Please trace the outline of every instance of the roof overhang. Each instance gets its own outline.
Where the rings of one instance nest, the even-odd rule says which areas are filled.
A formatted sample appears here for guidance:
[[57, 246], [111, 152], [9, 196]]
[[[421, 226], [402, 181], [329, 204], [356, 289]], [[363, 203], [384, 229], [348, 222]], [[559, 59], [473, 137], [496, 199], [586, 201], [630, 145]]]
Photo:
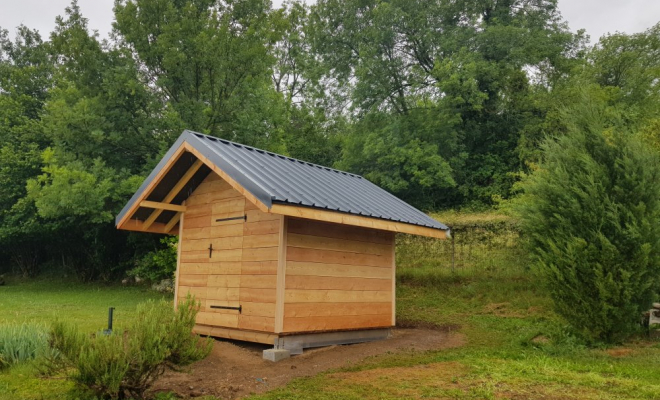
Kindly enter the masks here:
[[240, 179], [242, 172], [207, 146], [193, 132], [185, 131], [174, 144], [132, 197], [116, 218], [117, 229], [165, 234], [178, 234], [177, 228], [181, 213], [186, 211], [183, 202], [187, 196], [185, 192], [191, 192], [210, 172], [214, 172], [263, 212], [374, 229], [425, 236], [444, 239], [449, 237], [449, 229], [444, 230], [401, 222], [293, 204], [284, 204], [275, 202], [265, 189], [254, 182]]

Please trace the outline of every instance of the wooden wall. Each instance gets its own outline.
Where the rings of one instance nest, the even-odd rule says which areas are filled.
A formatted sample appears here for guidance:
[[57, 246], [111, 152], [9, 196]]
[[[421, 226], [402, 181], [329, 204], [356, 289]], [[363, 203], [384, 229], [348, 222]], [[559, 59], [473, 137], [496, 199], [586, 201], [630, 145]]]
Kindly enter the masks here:
[[287, 217], [286, 242], [286, 268], [282, 333], [388, 327], [394, 326], [394, 234], [390, 232]]
[[[279, 240], [284, 217], [260, 211], [227, 183], [212, 172], [185, 202], [187, 209], [184, 213], [180, 240], [181, 244], [177, 294], [179, 300], [191, 292], [203, 305], [197, 317], [197, 324], [269, 332], [274, 332], [274, 326]], [[222, 306], [242, 307], [242, 312], [210, 308], [211, 305]], [[247, 222], [242, 219], [216, 222], [217, 219], [239, 217], [247, 214]], [[213, 251], [209, 258], [209, 248], [212, 243]]]

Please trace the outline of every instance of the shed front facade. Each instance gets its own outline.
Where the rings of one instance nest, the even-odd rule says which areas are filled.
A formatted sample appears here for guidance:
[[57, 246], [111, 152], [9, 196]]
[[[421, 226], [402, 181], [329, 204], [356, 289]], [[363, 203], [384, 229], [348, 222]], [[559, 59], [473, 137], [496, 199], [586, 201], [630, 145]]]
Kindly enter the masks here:
[[175, 289], [176, 304], [190, 293], [202, 303], [194, 332], [212, 336], [264, 343], [294, 350], [326, 344], [355, 342], [382, 338], [395, 323], [395, 272], [394, 239], [397, 232], [444, 238], [448, 236], [448, 228], [361, 177], [189, 131], [185, 131], [117, 217], [116, 222], [119, 229], [179, 235], [179, 242]]

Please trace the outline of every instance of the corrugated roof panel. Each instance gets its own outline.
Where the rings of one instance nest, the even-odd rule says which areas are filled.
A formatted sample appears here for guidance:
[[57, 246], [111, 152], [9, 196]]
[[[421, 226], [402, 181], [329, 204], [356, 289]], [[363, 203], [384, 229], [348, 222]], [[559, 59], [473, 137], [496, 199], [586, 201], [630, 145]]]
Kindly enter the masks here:
[[243, 174], [245, 178], [237, 179], [242, 185], [244, 179], [252, 181], [262, 187], [273, 202], [300, 205], [349, 213], [440, 229], [447, 229], [447, 227], [360, 176], [246, 146], [196, 133], [189, 132], [205, 144], [212, 148], [214, 152], [234, 164], [235, 168]]
[[184, 131], [173, 147], [117, 217], [117, 223], [140, 195], [165, 162], [185, 140], [257, 198], [269, 207], [274, 203], [299, 205], [400, 222], [443, 230], [449, 228], [370, 182], [361, 176], [314, 164], [190, 131]]

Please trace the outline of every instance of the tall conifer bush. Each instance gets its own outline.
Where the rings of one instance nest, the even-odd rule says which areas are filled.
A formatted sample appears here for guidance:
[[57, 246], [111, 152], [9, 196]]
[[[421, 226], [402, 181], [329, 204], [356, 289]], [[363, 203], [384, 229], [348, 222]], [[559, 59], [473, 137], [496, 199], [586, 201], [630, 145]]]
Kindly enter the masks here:
[[558, 313], [586, 338], [593, 341], [615, 342], [627, 338], [636, 328], [642, 311], [648, 308], [660, 290], [660, 163], [657, 155], [646, 147], [637, 136], [618, 128], [606, 127], [601, 114], [586, 106], [584, 112], [575, 113], [566, 134], [558, 139], [547, 140], [544, 145], [544, 158], [538, 167], [521, 185], [523, 192], [515, 207], [522, 221], [522, 226], [539, 271], [545, 278]]

